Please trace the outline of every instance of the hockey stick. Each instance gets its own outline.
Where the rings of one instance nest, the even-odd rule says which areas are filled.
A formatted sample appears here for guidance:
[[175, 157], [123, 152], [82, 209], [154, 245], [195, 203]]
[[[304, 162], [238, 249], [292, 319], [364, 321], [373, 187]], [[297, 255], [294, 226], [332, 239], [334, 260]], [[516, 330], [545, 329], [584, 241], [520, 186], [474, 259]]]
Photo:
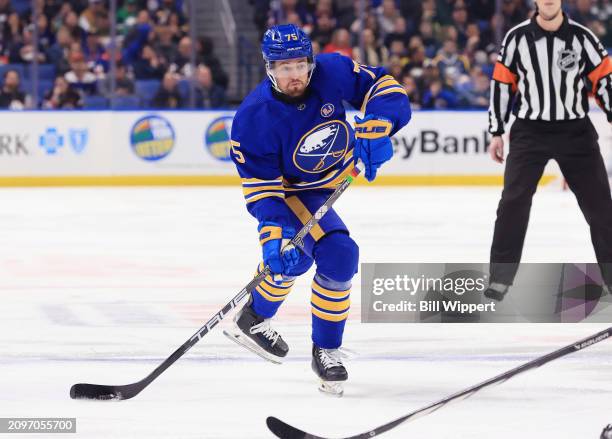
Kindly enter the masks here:
[[[144, 379], [135, 383], [124, 385], [102, 385], [82, 383], [74, 384], [70, 390], [70, 398], [75, 399], [120, 400], [130, 399], [137, 395], [168, 368], [188, 351], [204, 336], [209, 332], [231, 311], [240, 304], [243, 299], [271, 273], [269, 266], [265, 266], [263, 270], [252, 279], [241, 291], [190, 338]], [[360, 173], [363, 169], [363, 164], [359, 161], [353, 170], [345, 178], [324, 203], [283, 249], [292, 246], [303, 248], [305, 237], [327, 212], [334, 203]]]
[[[400, 418], [387, 423], [367, 432], [344, 438], [345, 439], [368, 439], [381, 434], [405, 422], [414, 420], [425, 416], [442, 408], [451, 402], [466, 399], [484, 388], [497, 384], [500, 384], [523, 372], [540, 367], [554, 360], [583, 349], [608, 338], [612, 335], [612, 327], [548, 354], [537, 358], [483, 382], [453, 394]], [[308, 433], [294, 427], [274, 417], [268, 417], [266, 421], [268, 428], [278, 437], [282, 439], [324, 439], [326, 438]]]

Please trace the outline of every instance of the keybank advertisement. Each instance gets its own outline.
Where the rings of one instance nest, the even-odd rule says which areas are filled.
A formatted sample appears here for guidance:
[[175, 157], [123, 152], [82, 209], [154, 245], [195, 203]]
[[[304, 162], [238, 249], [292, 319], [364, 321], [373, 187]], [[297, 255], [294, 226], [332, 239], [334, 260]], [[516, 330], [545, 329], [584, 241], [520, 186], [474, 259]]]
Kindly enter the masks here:
[[[2, 112], [3, 123], [0, 127], [0, 171], [3, 176], [175, 176], [221, 176], [236, 175], [230, 156], [231, 152], [230, 136], [234, 112], [110, 112], [84, 112]], [[392, 138], [395, 151], [393, 159], [382, 168], [380, 175], [503, 175], [503, 167], [489, 160], [486, 149], [491, 137], [487, 132], [487, 112], [414, 112], [411, 123]], [[592, 112], [591, 117], [600, 135], [600, 144], [604, 157], [611, 164], [612, 150], [612, 129], [601, 112]], [[349, 113], [349, 122], [353, 122], [355, 113]]]

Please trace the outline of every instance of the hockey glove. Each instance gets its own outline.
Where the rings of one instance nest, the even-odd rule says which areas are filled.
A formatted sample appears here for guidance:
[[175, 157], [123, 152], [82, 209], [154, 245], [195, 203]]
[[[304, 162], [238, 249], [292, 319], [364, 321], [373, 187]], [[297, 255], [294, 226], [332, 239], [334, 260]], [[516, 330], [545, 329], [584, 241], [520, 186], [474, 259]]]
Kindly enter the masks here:
[[393, 149], [391, 141], [389, 137], [392, 127], [392, 123], [387, 119], [371, 115], [367, 115], [362, 119], [357, 116], [355, 118], [355, 133], [354, 154], [355, 162], [361, 160], [365, 166], [365, 178], [370, 182], [374, 180], [378, 169], [382, 164], [391, 159], [393, 153]]
[[283, 248], [296, 233], [292, 227], [287, 226], [283, 227], [279, 223], [265, 221], [260, 223], [258, 228], [260, 243], [262, 247], [263, 258], [264, 264], [269, 266], [273, 274], [287, 274], [287, 270], [296, 265], [299, 260], [299, 250], [293, 246], [281, 253], [282, 246]]

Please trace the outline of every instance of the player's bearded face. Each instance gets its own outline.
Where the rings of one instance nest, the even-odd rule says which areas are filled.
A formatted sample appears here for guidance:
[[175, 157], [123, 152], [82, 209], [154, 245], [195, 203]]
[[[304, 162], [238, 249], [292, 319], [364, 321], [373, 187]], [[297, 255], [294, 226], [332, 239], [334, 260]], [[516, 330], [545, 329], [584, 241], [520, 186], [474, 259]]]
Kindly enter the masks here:
[[561, 7], [562, 0], [537, 0], [538, 10], [541, 17], [542, 18], [547, 21], [550, 21], [556, 18], [562, 12]]
[[296, 59], [276, 62], [273, 68], [272, 73], [277, 83], [278, 87], [282, 92], [291, 97], [300, 97], [305, 91], [308, 83], [308, 79], [311, 68], [306, 58], [298, 58]]

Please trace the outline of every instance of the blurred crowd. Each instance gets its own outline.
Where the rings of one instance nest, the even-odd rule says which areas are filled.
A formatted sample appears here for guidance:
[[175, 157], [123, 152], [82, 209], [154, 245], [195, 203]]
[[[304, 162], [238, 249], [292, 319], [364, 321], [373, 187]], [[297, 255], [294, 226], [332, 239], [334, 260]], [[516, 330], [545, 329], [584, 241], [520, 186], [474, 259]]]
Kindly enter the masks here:
[[[116, 66], [115, 75], [111, 75], [111, 18], [106, 0], [35, 0], [36, 10], [31, 11], [32, 0], [0, 0], [0, 71], [3, 79], [0, 94], [0, 108], [30, 108], [34, 76], [38, 85], [39, 108], [108, 108], [111, 89], [111, 81], [115, 82], [115, 99], [119, 107], [135, 107], [184, 108], [191, 104], [198, 108], [213, 108], [227, 106], [225, 94], [228, 78], [213, 50], [212, 41], [204, 36], [194, 41], [189, 37], [184, 1], [180, 0], [119, 0], [115, 18], [117, 23]], [[195, 48], [195, 64], [190, 63], [192, 48]], [[38, 59], [37, 73], [31, 63], [34, 59]], [[188, 98], [192, 89], [194, 97], [193, 102]]]
[[[410, 97], [414, 108], [434, 109], [455, 108], [487, 108], [489, 103], [490, 81], [500, 41], [508, 30], [531, 16], [534, 9], [533, 0], [502, 0], [500, 11], [496, 10], [496, 0], [364, 0], [366, 17], [363, 23], [360, 18], [361, 0], [250, 0], [256, 7], [255, 21], [261, 31], [271, 25], [282, 23], [292, 23], [303, 27], [312, 37], [316, 53], [339, 52], [367, 65], [383, 65], [404, 86]], [[601, 40], [605, 47], [612, 47], [612, 0], [564, 0], [564, 9], [572, 19], [590, 28]]]
[[[0, 0], [0, 108], [33, 108], [32, 95], [36, 89], [39, 108], [108, 108], [112, 88], [114, 108], [154, 107], [161, 108], [216, 108], [227, 106], [228, 77], [214, 51], [211, 38], [190, 39], [187, 18], [187, 0], [119, 0], [115, 18], [118, 37], [115, 47], [116, 73], [111, 75], [111, 18], [107, 0], [34, 0], [35, 10], [31, 10], [32, 0]], [[496, 10], [497, 0], [323, 0], [249, 0], [255, 7], [255, 22], [262, 34], [268, 26], [283, 23], [294, 23], [304, 28], [312, 38], [316, 53], [339, 52], [364, 64], [384, 66], [405, 87], [415, 108], [487, 108], [489, 99], [489, 83], [501, 38], [512, 27], [529, 17], [533, 12], [533, 0], [500, 0], [500, 10]], [[606, 47], [612, 47], [612, 0], [564, 0], [564, 8], [571, 18], [588, 27], [600, 38]], [[195, 50], [195, 64], [190, 61]], [[36, 72], [32, 62], [38, 60]], [[360, 19], [362, 6], [365, 19]]]

